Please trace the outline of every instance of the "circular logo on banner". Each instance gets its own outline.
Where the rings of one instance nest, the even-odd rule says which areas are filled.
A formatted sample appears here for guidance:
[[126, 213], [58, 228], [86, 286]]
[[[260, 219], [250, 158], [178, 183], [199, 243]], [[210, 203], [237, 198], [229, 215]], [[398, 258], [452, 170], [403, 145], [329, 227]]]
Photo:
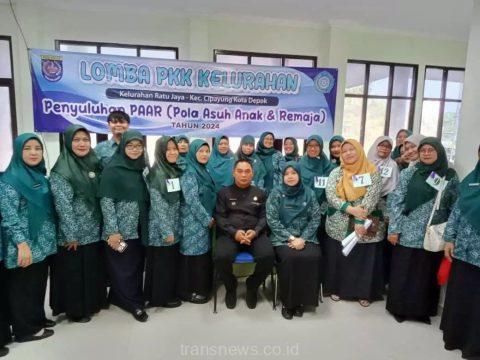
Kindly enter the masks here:
[[322, 71], [315, 77], [314, 82], [317, 89], [319, 91], [323, 93], [330, 93], [332, 90], [335, 84], [335, 80], [333, 76], [327, 71]]
[[45, 79], [49, 81], [54, 82], [58, 81], [62, 78], [63, 72], [63, 65], [61, 57], [47, 56], [42, 56], [41, 63], [42, 69], [42, 73]]

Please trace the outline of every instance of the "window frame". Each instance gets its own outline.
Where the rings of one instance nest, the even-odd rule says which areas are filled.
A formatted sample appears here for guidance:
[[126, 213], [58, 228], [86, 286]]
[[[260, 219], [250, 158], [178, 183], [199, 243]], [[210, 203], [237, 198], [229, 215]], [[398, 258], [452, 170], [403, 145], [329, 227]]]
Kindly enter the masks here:
[[313, 61], [313, 68], [317, 68], [317, 62], [318, 58], [316, 56], [284, 54], [272, 53], [248, 52], [244, 51], [240, 51], [217, 49], [213, 49], [213, 61], [217, 64], [217, 56], [220, 55], [246, 56], [248, 60], [248, 65], [251, 65], [251, 61], [252, 57], [263, 57], [281, 59], [281, 66], [285, 66], [285, 59], [294, 59], [309, 60]]
[[[462, 95], [462, 99], [454, 99], [446, 98], [446, 93], [448, 81], [448, 75], [449, 71], [463, 71], [465, 76], [465, 68], [457, 67], [453, 67], [433, 65], [426, 65], [424, 72], [424, 78], [422, 102], [422, 112], [420, 116], [420, 129], [423, 121], [423, 105], [424, 101], [436, 101], [440, 102], [439, 107], [437, 130], [436, 137], [442, 140], [442, 132], [444, 119], [445, 103], [448, 102], [454, 102], [462, 104], [463, 98], [463, 92]], [[427, 80], [427, 69], [435, 69], [443, 71], [442, 76], [441, 92], [439, 98], [425, 97], [425, 84]]]
[[[348, 59], [347, 64], [360, 64], [365, 65], [364, 94], [349, 94], [344, 89], [344, 98], [358, 98], [362, 99], [362, 109], [360, 129], [360, 142], [363, 146], [365, 138], [365, 128], [367, 117], [367, 108], [369, 99], [381, 99], [387, 101], [386, 108], [384, 131], [384, 135], [388, 136], [390, 128], [390, 121], [392, 104], [392, 100], [411, 100], [408, 122], [408, 129], [411, 130], [413, 128], [418, 81], [418, 71], [419, 65], [416, 64], [389, 62], [362, 60], [352, 59]], [[389, 79], [387, 95], [369, 95], [370, 69], [371, 65], [389, 66]], [[413, 69], [412, 80], [412, 91], [411, 96], [405, 96], [393, 95], [394, 77], [395, 67], [410, 67]]]
[[18, 136], [17, 113], [16, 108], [15, 89], [14, 66], [13, 55], [12, 40], [11, 36], [4, 35], [0, 35], [0, 40], [8, 41], [9, 45], [10, 58], [11, 78], [0, 78], [0, 87], [8, 87], [9, 91], [10, 109], [12, 141]]

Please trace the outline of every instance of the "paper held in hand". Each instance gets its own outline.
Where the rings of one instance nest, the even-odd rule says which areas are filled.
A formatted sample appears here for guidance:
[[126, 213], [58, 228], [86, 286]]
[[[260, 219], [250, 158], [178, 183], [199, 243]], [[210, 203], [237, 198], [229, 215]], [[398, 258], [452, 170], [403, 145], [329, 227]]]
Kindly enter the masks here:
[[[346, 237], [342, 242], [343, 249], [342, 252], [344, 256], [348, 256], [349, 254], [355, 246], [360, 239], [355, 231], [354, 231]], [[371, 219], [367, 219], [364, 225], [365, 229], [368, 229], [372, 223]]]

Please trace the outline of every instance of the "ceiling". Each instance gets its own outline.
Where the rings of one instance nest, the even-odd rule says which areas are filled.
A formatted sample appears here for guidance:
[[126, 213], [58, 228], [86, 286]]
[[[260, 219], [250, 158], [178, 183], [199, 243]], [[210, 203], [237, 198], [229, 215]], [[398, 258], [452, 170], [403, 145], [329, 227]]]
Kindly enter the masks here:
[[[308, 24], [317, 26], [326, 25], [336, 25], [354, 27], [367, 27], [430, 36], [467, 41], [473, 4], [473, 0], [134, 0], [41, 0], [42, 6], [71, 10], [86, 9], [95, 9], [99, 11], [107, 11], [113, 9], [133, 11], [157, 11], [163, 14], [186, 16], [206, 16], [216, 18], [229, 18], [276, 21]], [[12, 0], [16, 4], [39, 4], [40, 0]], [[0, 0], [5, 5], [9, 0]]]

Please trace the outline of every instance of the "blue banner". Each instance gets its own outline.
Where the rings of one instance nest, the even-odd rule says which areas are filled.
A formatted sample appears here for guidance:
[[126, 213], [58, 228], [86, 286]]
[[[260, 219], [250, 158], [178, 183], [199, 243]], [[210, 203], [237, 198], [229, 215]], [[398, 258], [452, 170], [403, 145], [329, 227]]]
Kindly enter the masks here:
[[70, 124], [81, 124], [92, 132], [108, 133], [107, 116], [112, 110], [123, 110], [131, 116], [131, 127], [147, 135], [176, 135], [182, 133], [196, 137], [211, 137], [223, 134], [230, 136], [241, 136], [248, 134], [258, 137], [263, 131], [271, 131], [279, 138], [290, 136], [303, 139], [314, 133], [328, 139], [332, 136], [337, 84], [337, 70], [328, 68], [298, 68], [258, 66], [195, 62], [41, 50], [30, 50], [35, 130], [42, 132], [61, 132]]

